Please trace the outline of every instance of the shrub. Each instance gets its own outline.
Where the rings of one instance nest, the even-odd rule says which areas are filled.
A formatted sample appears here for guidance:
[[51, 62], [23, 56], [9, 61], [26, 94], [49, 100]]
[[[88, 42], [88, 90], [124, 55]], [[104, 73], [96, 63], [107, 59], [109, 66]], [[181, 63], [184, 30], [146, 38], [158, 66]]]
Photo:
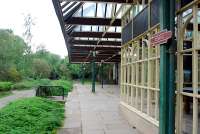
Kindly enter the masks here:
[[62, 80], [54, 80], [53, 82], [52, 80], [52, 85], [57, 86], [62, 86], [64, 88], [65, 92], [68, 92], [72, 90], [73, 86], [73, 85], [72, 81]]
[[51, 70], [50, 66], [47, 61], [40, 59], [35, 59], [33, 60], [33, 64], [32, 68], [33, 66], [33, 71], [35, 78], [49, 78], [49, 77]]
[[33, 97], [34, 98], [29, 98], [23, 99], [13, 102], [2, 109], [0, 111], [0, 134], [49, 134], [53, 133], [54, 130], [62, 125], [62, 121], [64, 118], [64, 105], [57, 102], [54, 102], [43, 98]]
[[47, 79], [40, 79], [42, 80], [38, 80], [38, 86], [41, 85], [52, 85], [51, 82], [51, 80]]
[[35, 80], [30, 80], [32, 81], [28, 80], [23, 80], [23, 81], [16, 83], [13, 85], [13, 89], [17, 90], [24, 89], [30, 89], [37, 86], [37, 81]]
[[8, 79], [11, 81], [17, 82], [21, 80], [21, 76], [20, 73], [16, 70], [17, 69], [13, 67], [9, 69], [7, 73], [8, 73]]
[[10, 82], [0, 82], [0, 92], [3, 91], [10, 91], [12, 88], [12, 83]]
[[51, 81], [48, 79], [43, 79], [39, 80], [24, 80], [20, 82], [16, 83], [13, 85], [13, 89], [20, 90], [26, 89], [30, 89], [38, 87], [40, 85], [51, 85]]

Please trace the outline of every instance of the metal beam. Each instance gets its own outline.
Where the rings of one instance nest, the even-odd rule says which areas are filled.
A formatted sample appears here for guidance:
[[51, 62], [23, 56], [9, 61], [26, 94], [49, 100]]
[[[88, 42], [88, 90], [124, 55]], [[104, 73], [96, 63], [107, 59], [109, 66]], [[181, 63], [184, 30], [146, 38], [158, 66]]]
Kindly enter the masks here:
[[[104, 32], [73, 32], [69, 35], [72, 37], [88, 37], [91, 38], [89, 37], [97, 38], [101, 38], [103, 33]], [[105, 34], [104, 37], [105, 38], [121, 38], [121, 33], [113, 32], [109, 32]]]
[[[84, 55], [80, 55], [76, 56], [75, 55], [71, 55], [71, 57], [73, 57], [75, 59], [82, 59], [80, 58], [84, 59], [86, 57]], [[103, 59], [110, 57], [107, 55], [98, 55], [97, 54], [96, 59], [100, 59], [105, 60]], [[120, 59], [120, 55], [119, 55], [114, 58], [116, 59]]]
[[[59, 21], [61, 28], [65, 41], [66, 46], [68, 50], [69, 55], [70, 54], [70, 48], [68, 44], [68, 35], [66, 33], [65, 29], [64, 22], [62, 14], [62, 10], [60, 9], [62, 9], [60, 4], [58, 0], [52, 0], [55, 11]], [[69, 60], [71, 60], [71, 57], [69, 56]]]
[[73, 14], [74, 14], [82, 7], [83, 3], [80, 3], [74, 7], [73, 6], [73, 10], [72, 8], [64, 17], [63, 15], [63, 19], [64, 21], [69, 20], [72, 18]]
[[[97, 41], [93, 40], [71, 40], [70, 42], [71, 44], [86, 45], [97, 45]], [[110, 45], [117, 46], [121, 46], [121, 42], [117, 41], [101, 41], [99, 45]]]
[[65, 18], [64, 21], [65, 19], [65, 24], [72, 25], [95, 25], [102, 26], [100, 25], [105, 26], [121, 26], [121, 19], [115, 19], [113, 23], [111, 25], [111, 20], [113, 19], [109, 18], [92, 18], [86, 17], [88, 18], [84, 17], [73, 17], [69, 18]]
[[[83, 53], [79, 52], [81, 53], [71, 53], [72, 58], [73, 57], [86, 56], [89, 54], [87, 53]], [[111, 56], [114, 54], [110, 53], [112, 54], [108, 54], [104, 53], [105, 54], [97, 54], [98, 58], [99, 57], [103, 56], [101, 57], [108, 56], [106, 57]], [[120, 56], [120, 55], [119, 54], [119, 56]]]
[[135, 1], [137, 0], [60, 0], [60, 2], [66, 1], [69, 2], [75, 1], [80, 2], [94, 2], [101, 3], [99, 2], [108, 3], [116, 3], [127, 4], [131, 4]]
[[[77, 46], [74, 46], [70, 48], [73, 49], [77, 51], [78, 49], [78, 51], [82, 51], [86, 50], [90, 51], [94, 49], [94, 47], [85, 47], [87, 46], [81, 47]], [[107, 50], [111, 50], [111, 49], [115, 51], [115, 53], [121, 50], [121, 48], [105, 47], [97, 47], [96, 50], [104, 50], [102, 51]]]
[[[86, 49], [84, 50], [80, 48], [77, 49], [72, 47], [71, 52], [71, 54], [86, 54], [87, 52], [87, 55], [90, 51], [90, 49]], [[115, 53], [120, 51], [120, 49], [117, 49], [117, 51], [114, 49], [111, 49], [107, 50], [101, 50], [103, 51], [99, 50], [100, 54], [111, 54], [111, 55], [115, 54]]]
[[[86, 58], [80, 59], [81, 58], [77, 59], [76, 57], [76, 59], [72, 57], [71, 60], [71, 62], [79, 62], [83, 63], [92, 61], [92, 58], [89, 58], [86, 62], [85, 59]], [[109, 60], [104, 62], [105, 63], [119, 63], [120, 61], [120, 59], [113, 59]], [[95, 58], [95, 61], [100, 63], [103, 59], [97, 58], [99, 59]]]

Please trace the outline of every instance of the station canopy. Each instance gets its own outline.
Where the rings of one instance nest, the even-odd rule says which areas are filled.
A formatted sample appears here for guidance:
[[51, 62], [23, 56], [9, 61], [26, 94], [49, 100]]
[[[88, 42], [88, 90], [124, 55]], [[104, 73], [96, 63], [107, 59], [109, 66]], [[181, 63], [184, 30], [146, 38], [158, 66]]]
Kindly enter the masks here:
[[68, 51], [69, 59], [71, 63], [85, 63], [90, 62], [93, 58], [95, 53], [95, 61], [98, 62], [110, 63], [115, 62], [120, 62], [121, 38], [121, 22], [122, 10], [124, 5], [129, 6], [133, 5], [133, 0], [85, 0], [53, 0], [54, 7], [62, 29]]

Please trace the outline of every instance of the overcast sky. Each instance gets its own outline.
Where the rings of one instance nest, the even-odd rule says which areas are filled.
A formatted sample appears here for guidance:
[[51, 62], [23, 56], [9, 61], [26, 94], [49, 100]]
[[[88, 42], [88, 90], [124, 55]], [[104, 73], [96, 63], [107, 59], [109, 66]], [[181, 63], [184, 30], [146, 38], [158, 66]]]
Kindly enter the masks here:
[[41, 44], [45, 45], [46, 49], [51, 52], [59, 55], [63, 57], [67, 55], [67, 51], [62, 33], [60, 27], [58, 20], [53, 7], [52, 0], [0, 0], [0, 28], [7, 29], [11, 29], [13, 30], [15, 34], [22, 36], [24, 29], [23, 25], [24, 23], [24, 15], [26, 15], [30, 13], [33, 18], [35, 18], [35, 22], [36, 24], [33, 28], [32, 32], [33, 36], [34, 36], [32, 41], [34, 45], [33, 48], [35, 48], [39, 45]]

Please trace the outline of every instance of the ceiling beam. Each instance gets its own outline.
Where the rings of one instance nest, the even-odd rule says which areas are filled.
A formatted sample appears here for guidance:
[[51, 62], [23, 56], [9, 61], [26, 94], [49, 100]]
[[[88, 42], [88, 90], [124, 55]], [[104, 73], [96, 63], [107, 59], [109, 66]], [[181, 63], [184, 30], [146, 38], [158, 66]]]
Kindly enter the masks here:
[[[71, 53], [71, 55], [76, 57], [77, 56], [87, 56], [88, 52], [87, 54], [85, 53]], [[114, 54], [95, 54], [98, 56], [112, 56]]]
[[[106, 55], [102, 56], [104, 55], [98, 56], [97, 54], [96, 58], [101, 59], [99, 58], [104, 59], [106, 59], [112, 56], [113, 55], [109, 56]], [[71, 55], [71, 57], [75, 58], [73, 59], [78, 58], [78, 59], [81, 58], [85, 58], [87, 57], [83, 55], [82, 57], [82, 55], [78, 56]], [[120, 59], [120, 55], [116, 56], [115, 55], [115, 59]], [[92, 56], [89, 57], [92, 58]]]
[[111, 20], [113, 19], [109, 18], [97, 18], [81, 17], [72, 17], [68, 19], [65, 19], [65, 24], [72, 25], [93, 25], [106, 26], [110, 26], [110, 25], [112, 26], [121, 26], [121, 19], [115, 19], [115, 20], [112, 24], [112, 25], [111, 24]]
[[[72, 55], [88, 55], [90, 52], [90, 50], [86, 50], [76, 49], [72, 49], [71, 54]], [[99, 50], [98, 53], [98, 55], [110, 55], [117, 54], [115, 53], [121, 51], [119, 50]]]
[[[88, 58], [86, 61], [85, 57], [83, 58], [73, 58], [72, 56], [71, 62], [90, 62], [90, 61], [94, 59], [92, 58]], [[107, 61], [104, 62], [120, 62], [120, 58], [114, 58], [112, 59], [111, 59]], [[101, 62], [101, 61], [106, 59], [101, 58], [97, 58], [96, 57], [95, 62]]]
[[[81, 45], [97, 45], [97, 42], [99, 41], [91, 40], [72, 40], [71, 39], [70, 44]], [[101, 45], [110, 45], [117, 46], [121, 46], [121, 42], [117, 41], [102, 41], [98, 44]]]
[[75, 1], [80, 2], [96, 2], [99, 3], [97, 2], [101, 3], [99, 2], [108, 3], [119, 3], [128, 4], [132, 4], [133, 2], [133, 0], [60, 0], [60, 2], [66, 1], [69, 2]]
[[[69, 47], [73, 50], [71, 51], [75, 50], [78, 51], [82, 52], [80, 51], [86, 51], [84, 50], [90, 51], [94, 50], [94, 47], [85, 47], [87, 46], [82, 47], [76, 46], [72, 46], [74, 47]], [[102, 50], [103, 51], [107, 50], [111, 50], [111, 49], [115, 51], [116, 52], [121, 50], [121, 48], [105, 47], [96, 47], [96, 51], [100, 50], [98, 51]]]
[[[103, 32], [73, 32], [69, 35], [72, 37], [86, 37], [91, 38], [89, 37], [96, 38], [102, 38]], [[104, 37], [105, 38], [121, 38], [121, 33], [109, 32], [105, 34]]]

